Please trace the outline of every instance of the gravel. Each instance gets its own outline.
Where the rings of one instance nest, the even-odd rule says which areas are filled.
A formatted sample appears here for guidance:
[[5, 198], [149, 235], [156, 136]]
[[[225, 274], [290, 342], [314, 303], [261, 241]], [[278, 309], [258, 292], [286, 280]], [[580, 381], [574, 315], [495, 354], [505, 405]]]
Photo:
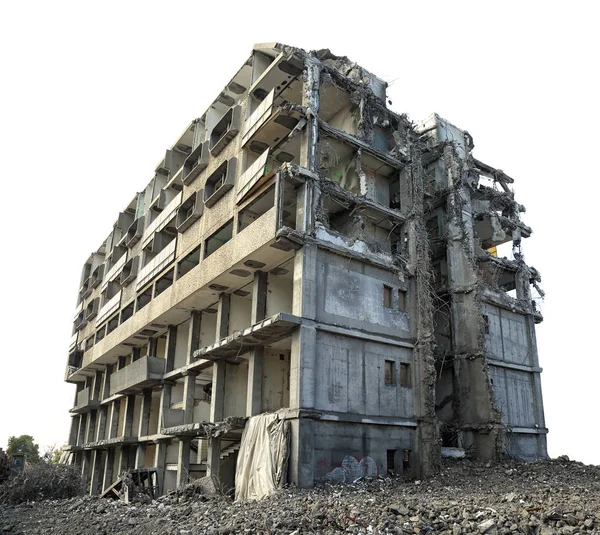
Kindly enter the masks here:
[[46, 501], [16, 505], [0, 504], [0, 535], [35, 535], [39, 534], [82, 535], [127, 535], [186, 535], [252, 533], [275, 534], [327, 533], [404, 534], [503, 534], [520, 533], [536, 535], [600, 533], [600, 467], [562, 460], [527, 464], [512, 462], [488, 464], [466, 460], [444, 461], [442, 472], [427, 480], [380, 479], [364, 480], [346, 485], [323, 484], [313, 489], [285, 488], [258, 503], [235, 503], [225, 496], [208, 497], [187, 492], [165, 496], [150, 503], [131, 503], [88, 497]]

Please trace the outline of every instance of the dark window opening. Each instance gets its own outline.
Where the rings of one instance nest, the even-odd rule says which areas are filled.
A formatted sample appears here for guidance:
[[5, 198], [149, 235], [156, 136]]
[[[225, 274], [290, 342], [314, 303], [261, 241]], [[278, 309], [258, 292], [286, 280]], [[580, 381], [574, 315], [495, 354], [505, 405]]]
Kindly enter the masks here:
[[120, 322], [123, 323], [133, 316], [134, 312], [134, 302], [131, 302], [131, 303], [122, 309]]
[[406, 363], [400, 363], [400, 386], [408, 388], [411, 387], [411, 383], [410, 364]]
[[392, 289], [390, 286], [384, 285], [383, 288], [383, 306], [386, 308], [391, 309], [392, 307]]
[[213, 156], [215, 156], [221, 152], [225, 147], [237, 134], [239, 130], [241, 118], [241, 106], [238, 105], [228, 110], [214, 127], [211, 132], [210, 137], [210, 151]]
[[95, 337], [95, 343], [97, 343], [103, 339], [105, 335], [105, 326], [104, 326], [96, 332]]
[[274, 184], [258, 196], [238, 213], [238, 231], [242, 231], [263, 215], [274, 206], [275, 198], [275, 186]]
[[173, 284], [174, 274], [174, 269], [168, 272], [162, 277], [156, 281], [155, 286], [155, 297], [159, 295]]
[[403, 465], [403, 472], [406, 472], [410, 470], [410, 450], [404, 450]]
[[440, 234], [439, 231], [439, 226], [437, 216], [426, 221], [426, 228], [429, 235], [430, 239], [434, 239], [438, 238]]
[[392, 386], [396, 385], [396, 365], [395, 361], [385, 360], [385, 386]]
[[118, 327], [119, 323], [119, 315], [117, 314], [108, 321], [107, 326], [107, 334], [111, 333], [113, 331]]
[[152, 297], [152, 287], [148, 287], [143, 293], [139, 294], [136, 300], [136, 311], [138, 311], [148, 304], [151, 301]]
[[489, 316], [484, 314], [483, 316], [484, 330], [485, 334], [489, 334], [490, 333], [489, 322]]
[[182, 233], [186, 230], [196, 221], [202, 216], [204, 206], [202, 198], [203, 194], [202, 190], [194, 193], [184, 201], [178, 210], [177, 215], [177, 220], [176, 225], [178, 232]]
[[387, 450], [386, 460], [387, 462], [387, 468], [388, 472], [393, 473], [391, 474], [395, 473], [395, 458], [397, 450]]
[[219, 166], [208, 178], [205, 185], [204, 194], [204, 202], [207, 207], [211, 207], [229, 191], [233, 188], [234, 184], [237, 161], [236, 158], [231, 158]]
[[233, 220], [230, 220], [228, 223], [219, 229], [208, 238], [207, 238], [205, 242], [205, 246], [204, 257], [207, 258], [216, 251], [229, 241], [232, 237], [233, 233]]
[[198, 247], [191, 252], [178, 263], [177, 268], [177, 277], [178, 279], [189, 272], [195, 267], [199, 265], [200, 261], [200, 253], [201, 249], [199, 245]]
[[406, 291], [399, 289], [398, 292], [398, 310], [401, 311], [406, 311]]
[[297, 197], [297, 188], [290, 180], [283, 180], [281, 184], [280, 199], [279, 203], [280, 208], [279, 221], [279, 227], [284, 226], [292, 229], [296, 229]]

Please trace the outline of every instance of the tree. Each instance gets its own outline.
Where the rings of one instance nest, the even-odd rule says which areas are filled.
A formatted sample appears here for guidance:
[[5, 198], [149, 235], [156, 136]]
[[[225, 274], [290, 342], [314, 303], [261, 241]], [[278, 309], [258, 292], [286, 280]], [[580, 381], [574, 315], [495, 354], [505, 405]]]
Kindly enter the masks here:
[[60, 464], [60, 460], [62, 455], [62, 447], [57, 447], [55, 443], [53, 446], [48, 446], [43, 456], [42, 455], [42, 460], [46, 463], [56, 464]]
[[26, 460], [31, 463], [36, 463], [40, 461], [39, 452], [39, 446], [34, 443], [34, 438], [29, 435], [22, 435], [18, 437], [13, 436], [9, 437], [7, 451], [7, 455], [11, 458], [16, 454], [25, 454]]

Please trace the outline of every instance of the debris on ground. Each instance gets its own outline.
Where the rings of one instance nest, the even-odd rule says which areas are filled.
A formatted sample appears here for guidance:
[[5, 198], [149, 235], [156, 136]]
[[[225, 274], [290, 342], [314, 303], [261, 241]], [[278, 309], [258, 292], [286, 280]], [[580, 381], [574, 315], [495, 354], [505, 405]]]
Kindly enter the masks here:
[[0, 503], [0, 535], [97, 535], [186, 535], [251, 533], [268, 534], [293, 534], [324, 533], [448, 535], [484, 534], [508, 535], [513, 534], [542, 535], [587, 534], [600, 533], [600, 468], [569, 461], [552, 461], [527, 464], [514, 462], [486, 463], [461, 459], [443, 461], [441, 472], [432, 478], [410, 481], [399, 478], [364, 478], [353, 484], [322, 484], [313, 489], [284, 488], [259, 502], [234, 502], [225, 494], [202, 495], [197, 490], [174, 492], [145, 504], [86, 497], [13, 505]]
[[15, 504], [25, 502], [46, 500], [50, 499], [57, 500], [69, 498], [81, 495], [83, 491], [83, 482], [79, 467], [41, 462], [30, 466], [24, 471], [14, 474], [0, 485], [0, 504]]

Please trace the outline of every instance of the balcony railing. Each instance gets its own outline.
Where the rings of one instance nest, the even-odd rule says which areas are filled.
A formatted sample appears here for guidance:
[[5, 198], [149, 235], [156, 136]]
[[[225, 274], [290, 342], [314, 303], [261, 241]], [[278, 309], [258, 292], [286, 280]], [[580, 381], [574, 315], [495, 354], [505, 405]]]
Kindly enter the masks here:
[[75, 412], [87, 412], [93, 409], [97, 409], [100, 405], [100, 401], [97, 399], [93, 399], [93, 393], [91, 392], [89, 387], [84, 388], [84, 389], [77, 393], [77, 398], [76, 405], [74, 409]]
[[165, 360], [155, 357], [145, 356], [118, 371], [111, 375], [110, 384], [110, 394], [112, 395], [138, 391], [161, 381], [164, 373], [165, 365]]
[[68, 348], [68, 352], [70, 352], [74, 350], [77, 343], [78, 338], [78, 334], [77, 332], [71, 337]]
[[121, 291], [120, 291], [112, 297], [99, 311], [96, 320], [96, 324], [98, 325], [101, 323], [117, 310], [118, 310], [120, 305]]
[[144, 232], [142, 239], [142, 247], [146, 247], [153, 237], [155, 232], [160, 232], [176, 214], [178, 208], [182, 200], [182, 192], [179, 192], [158, 216], [149, 225]]
[[242, 129], [242, 146], [244, 146], [256, 131], [267, 121], [271, 114], [274, 100], [274, 89], [270, 91], [270, 92], [252, 114], [245, 122]]
[[175, 259], [176, 239], [174, 239], [161, 251], [143, 268], [139, 271], [136, 286], [136, 291], [144, 285]]
[[123, 254], [106, 274], [102, 288], [102, 292], [107, 288], [108, 283], [114, 281], [119, 275], [125, 264], [127, 260], [127, 254]]

